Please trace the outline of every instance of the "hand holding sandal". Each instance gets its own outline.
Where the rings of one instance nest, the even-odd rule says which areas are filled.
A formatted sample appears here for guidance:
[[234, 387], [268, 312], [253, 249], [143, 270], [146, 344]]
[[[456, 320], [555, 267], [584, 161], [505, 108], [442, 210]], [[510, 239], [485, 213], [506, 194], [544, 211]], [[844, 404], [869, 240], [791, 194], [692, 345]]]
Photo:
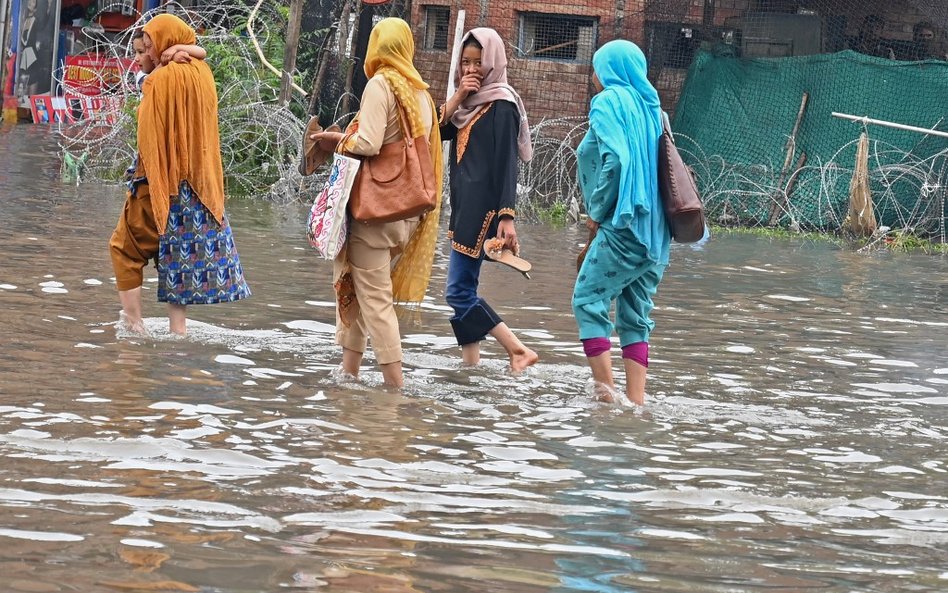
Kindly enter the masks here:
[[485, 256], [489, 259], [504, 264], [523, 274], [525, 278], [530, 279], [529, 273], [532, 268], [532, 264], [520, 257], [510, 249], [504, 246], [504, 240], [495, 237], [486, 241], [484, 245]]

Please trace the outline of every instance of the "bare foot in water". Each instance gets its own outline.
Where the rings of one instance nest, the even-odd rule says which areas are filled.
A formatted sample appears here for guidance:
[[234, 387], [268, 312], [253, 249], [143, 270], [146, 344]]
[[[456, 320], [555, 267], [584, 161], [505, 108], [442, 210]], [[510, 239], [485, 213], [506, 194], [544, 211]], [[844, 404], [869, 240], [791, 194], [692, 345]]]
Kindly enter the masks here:
[[536, 363], [539, 357], [536, 353], [528, 348], [524, 348], [511, 354], [510, 359], [510, 366], [512, 374], [518, 374]]
[[615, 389], [600, 383], [596, 383], [594, 390], [594, 395], [596, 400], [603, 403], [613, 404], [616, 403], [617, 395]]
[[587, 393], [596, 401], [609, 404], [630, 405], [626, 397], [612, 385], [608, 385], [604, 383], [592, 380], [587, 385]]
[[119, 338], [151, 338], [151, 334], [144, 324], [143, 319], [131, 320], [124, 311], [120, 311], [119, 320], [116, 324], [116, 336]]

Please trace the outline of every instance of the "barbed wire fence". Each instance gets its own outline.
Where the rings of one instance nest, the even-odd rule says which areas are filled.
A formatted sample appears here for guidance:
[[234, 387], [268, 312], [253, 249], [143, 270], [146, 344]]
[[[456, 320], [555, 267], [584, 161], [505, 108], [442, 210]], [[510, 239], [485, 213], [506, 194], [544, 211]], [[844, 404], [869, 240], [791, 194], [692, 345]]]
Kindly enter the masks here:
[[[287, 183], [298, 155], [302, 129], [301, 117], [306, 107], [297, 95], [285, 106], [276, 102], [280, 79], [264, 67], [248, 34], [249, 21], [261, 51], [271, 62], [282, 63], [282, 30], [285, 26], [285, 16], [273, 5], [260, 7], [254, 15], [253, 7], [242, 3], [215, 4], [196, 9], [171, 4], [160, 11], [177, 14], [199, 32], [199, 44], [206, 48], [218, 85], [219, 110], [222, 156], [229, 193], [277, 195]], [[97, 97], [101, 113], [73, 122], [61, 122], [58, 129], [66, 163], [78, 162], [82, 171], [73, 171], [82, 179], [117, 180], [135, 156], [136, 123], [135, 110], [140, 100], [139, 90], [130, 71], [117, 82], [99, 80], [103, 93]], [[87, 27], [83, 35], [91, 41], [89, 51], [103, 57], [122, 59], [132, 56], [132, 37], [157, 11], [140, 15], [135, 25], [117, 37], [108, 37], [94, 27]], [[104, 77], [103, 71], [89, 71], [85, 78]], [[65, 92], [70, 95], [69, 83], [63, 82]]]
[[[126, 59], [132, 57], [132, 35], [158, 12], [170, 12], [181, 17], [198, 32], [198, 41], [208, 52], [207, 59], [214, 71], [218, 89], [222, 157], [228, 193], [265, 197], [277, 203], [288, 203], [309, 197], [323, 182], [319, 176], [302, 177], [298, 171], [304, 127], [311, 113], [319, 115], [325, 126], [334, 123], [345, 125], [358, 107], [358, 93], [353, 91], [356, 68], [354, 28], [361, 14], [356, 9], [362, 3], [308, 0], [294, 79], [309, 94], [293, 93], [287, 105], [277, 101], [281, 78], [263, 66], [263, 59], [280, 67], [288, 14], [277, 2], [250, 2], [210, 3], [195, 8], [172, 4], [138, 16], [137, 23], [115, 38], [92, 26], [84, 30], [88, 52], [105, 58]], [[136, 122], [135, 111], [141, 96], [130, 71], [115, 81], [105, 79], [112, 74], [93, 68], [84, 73], [84, 79], [96, 79], [103, 92], [95, 97], [98, 107], [95, 116], [56, 124], [64, 157], [64, 175], [77, 180], [118, 180], [135, 155]], [[61, 81], [67, 96], [77, 94], [65, 81]], [[397, 2], [387, 12], [397, 12]], [[389, 16], [379, 10], [378, 18]]]
[[[386, 16], [410, 17], [409, 1], [395, 1], [364, 15], [361, 1], [306, 0], [295, 79], [309, 94], [294, 93], [286, 106], [277, 101], [280, 79], [264, 67], [247, 29], [251, 29], [264, 55], [272, 64], [282, 65], [283, 41], [287, 25], [287, 10], [278, 2], [231, 1], [188, 8], [174, 4], [166, 8], [195, 26], [217, 79], [220, 99], [221, 143], [229, 193], [263, 196], [277, 203], [309, 202], [322, 185], [323, 174], [301, 177], [298, 170], [304, 127], [311, 113], [318, 114], [323, 125], [347, 123], [357, 109], [362, 66], [357, 60], [360, 32]], [[727, 226], [761, 227], [779, 225], [790, 229], [836, 231], [845, 221], [855, 145], [863, 128], [852, 124], [852, 134], [827, 155], [787, 165], [774, 159], [736, 159], [699, 138], [678, 134], [679, 147], [695, 168], [711, 222]], [[623, 13], [626, 20], [642, 17], [646, 25], [643, 47], [649, 57], [650, 77], [662, 93], [669, 111], [674, 108], [689, 68], [702, 48], [748, 55], [746, 38], [762, 26], [756, 14], [781, 8], [765, 1], [714, 0], [710, 19], [691, 0], [647, 1], [643, 15]], [[948, 146], [938, 150], [889, 142], [870, 129], [869, 179], [876, 208], [896, 228], [946, 241], [945, 217], [948, 186]], [[521, 167], [519, 213], [535, 220], [554, 209], [572, 220], [579, 217], [582, 201], [576, 181], [576, 147], [587, 129], [585, 114], [532, 119], [535, 159]], [[103, 117], [58, 124], [66, 165], [85, 179], [117, 179], [135, 154], [135, 115], [139, 90], [125, 78], [106, 90]], [[582, 28], [587, 21], [560, 19], [546, 29], [530, 31], [530, 52], [551, 48], [567, 60], [590, 60], [593, 47], [609, 39], [605, 24], [591, 39]], [[850, 26], [824, 16], [820, 52], [836, 51], [860, 39], [851, 22], [864, 22], [872, 9], [854, 0], [823, 0], [807, 3], [819, 12], [850, 15]], [[153, 14], [143, 14], [133, 28], [112, 39], [91, 28], [85, 32], [97, 54], [119, 58], [131, 57], [131, 37]], [[548, 62], [519, 62], [518, 81], [541, 90], [552, 81]], [[911, 0], [914, 21], [948, 24], [948, 6], [929, 0]], [[891, 28], [901, 56], [911, 50], [905, 24]], [[787, 52], [786, 45], [763, 34], [755, 52]], [[780, 140], [793, 144], [789, 128]], [[936, 121], [927, 124], [939, 130], [946, 122]], [[735, 140], [747, 144], [757, 140], [745, 137]], [[432, 43], [446, 43], [434, 33]]]

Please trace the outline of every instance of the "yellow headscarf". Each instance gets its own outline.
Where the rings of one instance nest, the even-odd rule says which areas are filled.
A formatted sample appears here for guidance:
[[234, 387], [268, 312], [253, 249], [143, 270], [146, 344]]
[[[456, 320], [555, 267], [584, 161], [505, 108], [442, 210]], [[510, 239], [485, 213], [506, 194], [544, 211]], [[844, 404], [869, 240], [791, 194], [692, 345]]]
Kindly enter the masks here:
[[423, 135], [425, 128], [421, 115], [421, 108], [430, 108], [432, 115], [432, 127], [428, 138], [431, 160], [434, 167], [437, 186], [435, 209], [424, 217], [395, 266], [392, 275], [394, 300], [399, 303], [418, 302], [423, 300], [429, 283], [437, 239], [441, 207], [443, 168], [442, 146], [436, 108], [429, 94], [426, 107], [419, 106], [416, 96], [416, 90], [426, 90], [428, 86], [413, 65], [414, 51], [414, 39], [408, 23], [399, 18], [385, 18], [373, 28], [370, 36], [364, 69], [368, 79], [380, 73], [389, 84], [398, 103], [405, 111], [413, 138]]
[[[188, 64], [171, 63], [155, 70], [147, 77], [143, 86], [143, 98], [138, 113], [138, 142], [142, 168], [148, 180], [153, 212], [159, 233], [164, 234], [168, 217], [171, 195], [177, 195], [182, 181], [188, 182], [202, 203], [220, 224], [224, 210], [224, 191], [218, 123], [218, 102], [213, 73], [203, 60], [193, 60]], [[150, 38], [158, 55], [175, 44], [196, 44], [195, 31], [179, 18], [169, 14], [161, 14], [150, 20], [142, 29]]]

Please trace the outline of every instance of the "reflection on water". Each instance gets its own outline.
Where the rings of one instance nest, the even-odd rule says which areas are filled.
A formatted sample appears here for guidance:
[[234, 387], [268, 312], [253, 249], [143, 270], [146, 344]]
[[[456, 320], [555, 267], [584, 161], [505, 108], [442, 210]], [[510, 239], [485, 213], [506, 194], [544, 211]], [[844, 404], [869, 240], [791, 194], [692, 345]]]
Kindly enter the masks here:
[[822, 244], [721, 235], [700, 251], [679, 245], [658, 297], [647, 410], [635, 413], [593, 404], [585, 394], [587, 372], [568, 306], [579, 230], [522, 227], [521, 239], [535, 266], [532, 282], [507, 269], [486, 269], [483, 288], [508, 322], [541, 357], [541, 363], [520, 378], [506, 376], [500, 347], [489, 342], [486, 363], [474, 370], [460, 368], [441, 294], [447, 257], [437, 258], [429, 302], [405, 318], [407, 387], [404, 396], [386, 392], [370, 358], [363, 384], [341, 384], [332, 378], [339, 354], [333, 344], [330, 266], [313, 255], [302, 236], [303, 207], [278, 209], [259, 202], [232, 201], [228, 207], [254, 298], [244, 303], [193, 309], [188, 340], [171, 340], [151, 283], [146, 284], [146, 314], [155, 339], [116, 341], [112, 325], [119, 313], [106, 245], [124, 197], [118, 187], [59, 185], [53, 143], [34, 127], [0, 131], [0, 323], [5, 341], [0, 351], [0, 573], [4, 591], [440, 591], [847, 592], [938, 591], [948, 589], [948, 361], [945, 357], [948, 261], [923, 255], [856, 255]]

